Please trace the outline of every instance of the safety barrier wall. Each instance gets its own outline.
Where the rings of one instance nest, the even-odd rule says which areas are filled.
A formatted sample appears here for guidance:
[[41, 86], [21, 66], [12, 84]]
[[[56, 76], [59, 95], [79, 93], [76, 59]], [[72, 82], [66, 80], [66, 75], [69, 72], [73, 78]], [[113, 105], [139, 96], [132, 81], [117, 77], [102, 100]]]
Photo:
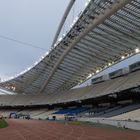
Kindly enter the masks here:
[[96, 123], [106, 124], [116, 126], [121, 128], [125, 128], [128, 129], [126, 128], [136, 130], [140, 130], [140, 122], [129, 121], [117, 120], [108, 119], [102, 118], [78, 118], [78, 121], [86, 121]]

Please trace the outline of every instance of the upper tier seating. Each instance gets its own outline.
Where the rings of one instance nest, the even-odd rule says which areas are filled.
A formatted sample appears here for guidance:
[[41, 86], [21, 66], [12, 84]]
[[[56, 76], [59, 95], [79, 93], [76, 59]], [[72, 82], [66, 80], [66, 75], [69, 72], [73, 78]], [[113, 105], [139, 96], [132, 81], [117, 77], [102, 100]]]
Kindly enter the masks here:
[[58, 111], [52, 114], [61, 114], [70, 115], [74, 115], [82, 112], [86, 110], [87, 109], [82, 107], [79, 107], [75, 108], [71, 108], [65, 109], [61, 109]]

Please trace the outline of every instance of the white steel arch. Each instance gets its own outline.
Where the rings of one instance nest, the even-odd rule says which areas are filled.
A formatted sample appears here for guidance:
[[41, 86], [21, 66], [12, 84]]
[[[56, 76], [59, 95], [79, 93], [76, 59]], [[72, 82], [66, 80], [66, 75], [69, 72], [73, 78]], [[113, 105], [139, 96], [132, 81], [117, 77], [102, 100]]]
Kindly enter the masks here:
[[139, 35], [140, 37], [140, 1], [138, 0], [91, 0], [88, 5], [80, 16], [76, 23], [63, 39], [54, 47], [48, 55], [44, 58], [35, 66], [31, 69], [25, 73], [15, 78], [5, 82], [0, 83], [0, 87], [15, 87], [15, 91], [18, 93], [34, 94], [51, 93], [55, 93], [70, 89], [71, 88], [79, 83], [81, 83], [94, 73], [96, 73], [102, 70], [108, 66], [122, 60], [122, 56], [125, 57], [131, 56], [135, 53], [135, 49], [139, 49], [140, 40]]

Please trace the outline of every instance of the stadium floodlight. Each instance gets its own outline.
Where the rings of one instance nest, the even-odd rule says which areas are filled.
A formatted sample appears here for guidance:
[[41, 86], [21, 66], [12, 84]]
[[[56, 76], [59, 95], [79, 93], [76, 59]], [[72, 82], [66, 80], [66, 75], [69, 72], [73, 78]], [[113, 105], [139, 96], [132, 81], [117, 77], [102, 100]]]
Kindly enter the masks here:
[[48, 50], [44, 55], [45, 58], [49, 53]]
[[87, 0], [85, 4], [85, 7], [87, 7], [91, 0]]
[[25, 70], [28, 71], [33, 67], [29, 67]]
[[92, 74], [89, 74], [87, 77], [88, 80], [91, 76], [92, 78]]
[[88, 3], [87, 1], [85, 4], [85, 7], [87, 7]]
[[83, 80], [80, 80], [78, 84], [79, 86], [82, 82], [83, 84]]
[[73, 24], [77, 22], [76, 21], [74, 18], [73, 23]]
[[99, 73], [100, 71], [101, 70], [96, 70], [96, 73]]
[[73, 22], [70, 26], [71, 29], [74, 25], [74, 24]]
[[16, 88], [13, 86], [11, 88], [14, 92]]
[[112, 61], [112, 65], [113, 64], [116, 62]]
[[58, 39], [59, 43], [62, 39], [62, 37], [61, 37]]
[[105, 65], [104, 68], [107, 68], [109, 66]]
[[138, 49], [137, 47], [135, 50], [135, 53], [139, 53], [140, 51], [139, 47]]
[[38, 61], [37, 61], [33, 64], [36, 65], [38, 64]]
[[55, 47], [58, 45], [55, 43], [54, 46]]
[[15, 77], [13, 76], [8, 79], [13, 79]]
[[77, 15], [75, 18], [76, 22], [79, 18]]
[[65, 33], [61, 36], [65, 37], [67, 35]]
[[108, 63], [108, 66], [111, 66], [111, 63]]
[[121, 56], [121, 59], [124, 59], [125, 57], [126, 56]]
[[79, 17], [78, 16], [76, 17], [75, 18], [73, 21], [72, 25], [74, 25], [77, 21]]

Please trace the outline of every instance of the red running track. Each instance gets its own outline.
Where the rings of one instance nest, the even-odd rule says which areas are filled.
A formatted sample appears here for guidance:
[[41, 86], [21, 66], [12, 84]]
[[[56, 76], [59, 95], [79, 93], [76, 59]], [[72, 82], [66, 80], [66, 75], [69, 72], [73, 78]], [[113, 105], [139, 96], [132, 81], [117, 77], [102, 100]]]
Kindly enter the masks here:
[[42, 121], [34, 120], [8, 120], [9, 127], [2, 129], [0, 129], [0, 140], [140, 140], [140, 131], [120, 130], [116, 129], [104, 128], [97, 128], [85, 126], [65, 124], [61, 124], [53, 122]]

